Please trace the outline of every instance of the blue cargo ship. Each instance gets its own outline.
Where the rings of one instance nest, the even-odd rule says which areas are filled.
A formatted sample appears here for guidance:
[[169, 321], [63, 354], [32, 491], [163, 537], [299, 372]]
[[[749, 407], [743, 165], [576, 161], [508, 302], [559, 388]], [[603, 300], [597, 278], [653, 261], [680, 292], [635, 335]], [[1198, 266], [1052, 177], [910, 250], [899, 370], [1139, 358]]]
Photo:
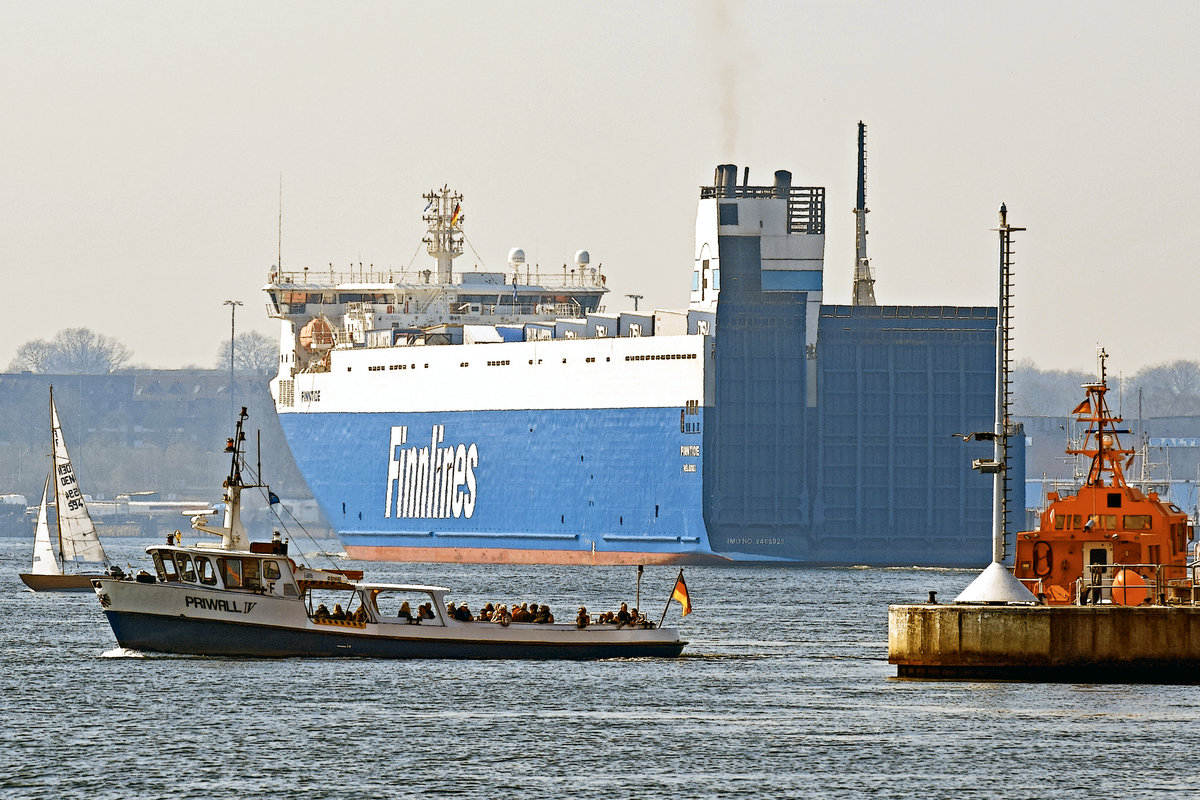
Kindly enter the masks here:
[[429, 270], [272, 271], [266, 288], [269, 313], [282, 322], [280, 374], [270, 383], [281, 423], [297, 464], [351, 557], [368, 560], [619, 564], [736, 561], [879, 564], [980, 564], [990, 558], [991, 485], [964, 467], [989, 450], [963, 444], [951, 434], [990, 427], [994, 403], [996, 310], [990, 307], [880, 306], [857, 279], [867, 274], [861, 223], [854, 306], [823, 305], [825, 194], [823, 188], [792, 186], [790, 172], [778, 171], [769, 186], [737, 181], [737, 167], [724, 165], [700, 192], [691, 298], [687, 310], [605, 313], [606, 278], [582, 250], [571, 267], [539, 274], [514, 247], [503, 272], [454, 272], [453, 259], [462, 252], [462, 197], [446, 188], [425, 194]]

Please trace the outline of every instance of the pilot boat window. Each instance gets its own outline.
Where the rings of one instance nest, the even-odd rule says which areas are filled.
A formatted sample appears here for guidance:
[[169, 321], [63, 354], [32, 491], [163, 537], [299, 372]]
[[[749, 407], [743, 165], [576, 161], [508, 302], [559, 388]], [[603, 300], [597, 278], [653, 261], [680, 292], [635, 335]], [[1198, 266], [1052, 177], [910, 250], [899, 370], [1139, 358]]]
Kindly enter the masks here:
[[1150, 515], [1125, 515], [1123, 521], [1125, 530], [1150, 530], [1152, 526]]
[[178, 575], [174, 561], [169, 552], [164, 555], [161, 551], [155, 551], [152, 556], [159, 578], [164, 581], [178, 581]]
[[189, 582], [196, 582], [196, 576], [191, 558], [187, 553], [176, 553], [175, 559], [179, 572], [181, 580]]
[[195, 556], [195, 563], [200, 583], [206, 585], [215, 586], [217, 582], [215, 570], [210, 559], [203, 556]]
[[278, 563], [271, 560], [263, 561], [263, 578], [266, 580], [272, 581], [280, 579], [281, 573]]

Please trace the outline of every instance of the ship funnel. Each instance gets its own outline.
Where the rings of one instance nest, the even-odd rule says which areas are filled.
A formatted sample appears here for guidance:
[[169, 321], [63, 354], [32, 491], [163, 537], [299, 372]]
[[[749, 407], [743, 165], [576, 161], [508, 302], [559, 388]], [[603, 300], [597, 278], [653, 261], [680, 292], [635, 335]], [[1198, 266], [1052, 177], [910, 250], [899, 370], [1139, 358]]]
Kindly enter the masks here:
[[775, 173], [775, 180], [773, 196], [776, 198], [785, 199], [789, 196], [791, 184], [792, 176], [791, 172], [786, 170], [777, 170]]
[[715, 186], [718, 190], [717, 195], [720, 197], [731, 197], [735, 196], [735, 192], [737, 179], [737, 165], [727, 164], [717, 166], [714, 181]]

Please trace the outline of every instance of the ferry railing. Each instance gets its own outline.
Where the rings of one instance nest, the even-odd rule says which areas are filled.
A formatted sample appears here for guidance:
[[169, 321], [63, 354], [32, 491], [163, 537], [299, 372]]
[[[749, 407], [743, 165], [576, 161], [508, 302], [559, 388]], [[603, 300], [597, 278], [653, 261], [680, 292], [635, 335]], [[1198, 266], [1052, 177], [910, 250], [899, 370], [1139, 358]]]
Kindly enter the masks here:
[[[332, 286], [347, 284], [377, 287], [421, 287], [438, 285], [436, 270], [401, 270], [370, 266], [357, 269], [341, 270], [332, 268], [325, 270], [314, 269], [271, 271], [268, 276], [270, 284], [302, 291], [309, 287], [323, 291]], [[580, 287], [603, 288], [606, 280], [599, 266], [572, 267], [565, 265], [559, 269], [541, 268], [505, 269], [496, 271], [474, 270], [455, 272], [451, 277], [450, 285], [458, 287], [466, 286], [483, 290], [492, 287], [511, 293], [513, 284], [545, 287], [549, 289], [560, 287]], [[501, 283], [481, 283], [474, 277], [481, 274], [496, 275]]]

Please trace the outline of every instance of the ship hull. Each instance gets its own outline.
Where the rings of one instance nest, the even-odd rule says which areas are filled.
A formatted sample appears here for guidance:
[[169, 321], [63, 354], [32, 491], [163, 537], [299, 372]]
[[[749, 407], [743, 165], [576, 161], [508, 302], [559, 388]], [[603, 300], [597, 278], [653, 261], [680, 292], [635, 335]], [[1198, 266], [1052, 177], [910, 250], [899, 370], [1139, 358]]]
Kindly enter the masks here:
[[[543, 641], [522, 637], [522, 626], [514, 624], [507, 629], [512, 635], [503, 640], [491, 639], [386, 636], [332, 631], [319, 631], [109, 610], [105, 612], [119, 644], [126, 649], [174, 654], [237, 657], [324, 657], [476, 659], [588, 660], [623, 657], [678, 657], [687, 643], [665, 634], [659, 641], [629, 640], [616, 635], [622, 631], [571, 630], [561, 625], [552, 630], [535, 631], [530, 625], [531, 633], [540, 633]], [[492, 630], [495, 626], [478, 622], [478, 626]], [[546, 641], [547, 635], [556, 636], [557, 641]]]
[[640, 563], [690, 563], [719, 559], [709, 547], [702, 514], [701, 413], [681, 425], [681, 408], [526, 410], [482, 412], [280, 414], [280, 420], [298, 463], [304, 464], [309, 485], [351, 557], [367, 560], [487, 563], [631, 564]]

